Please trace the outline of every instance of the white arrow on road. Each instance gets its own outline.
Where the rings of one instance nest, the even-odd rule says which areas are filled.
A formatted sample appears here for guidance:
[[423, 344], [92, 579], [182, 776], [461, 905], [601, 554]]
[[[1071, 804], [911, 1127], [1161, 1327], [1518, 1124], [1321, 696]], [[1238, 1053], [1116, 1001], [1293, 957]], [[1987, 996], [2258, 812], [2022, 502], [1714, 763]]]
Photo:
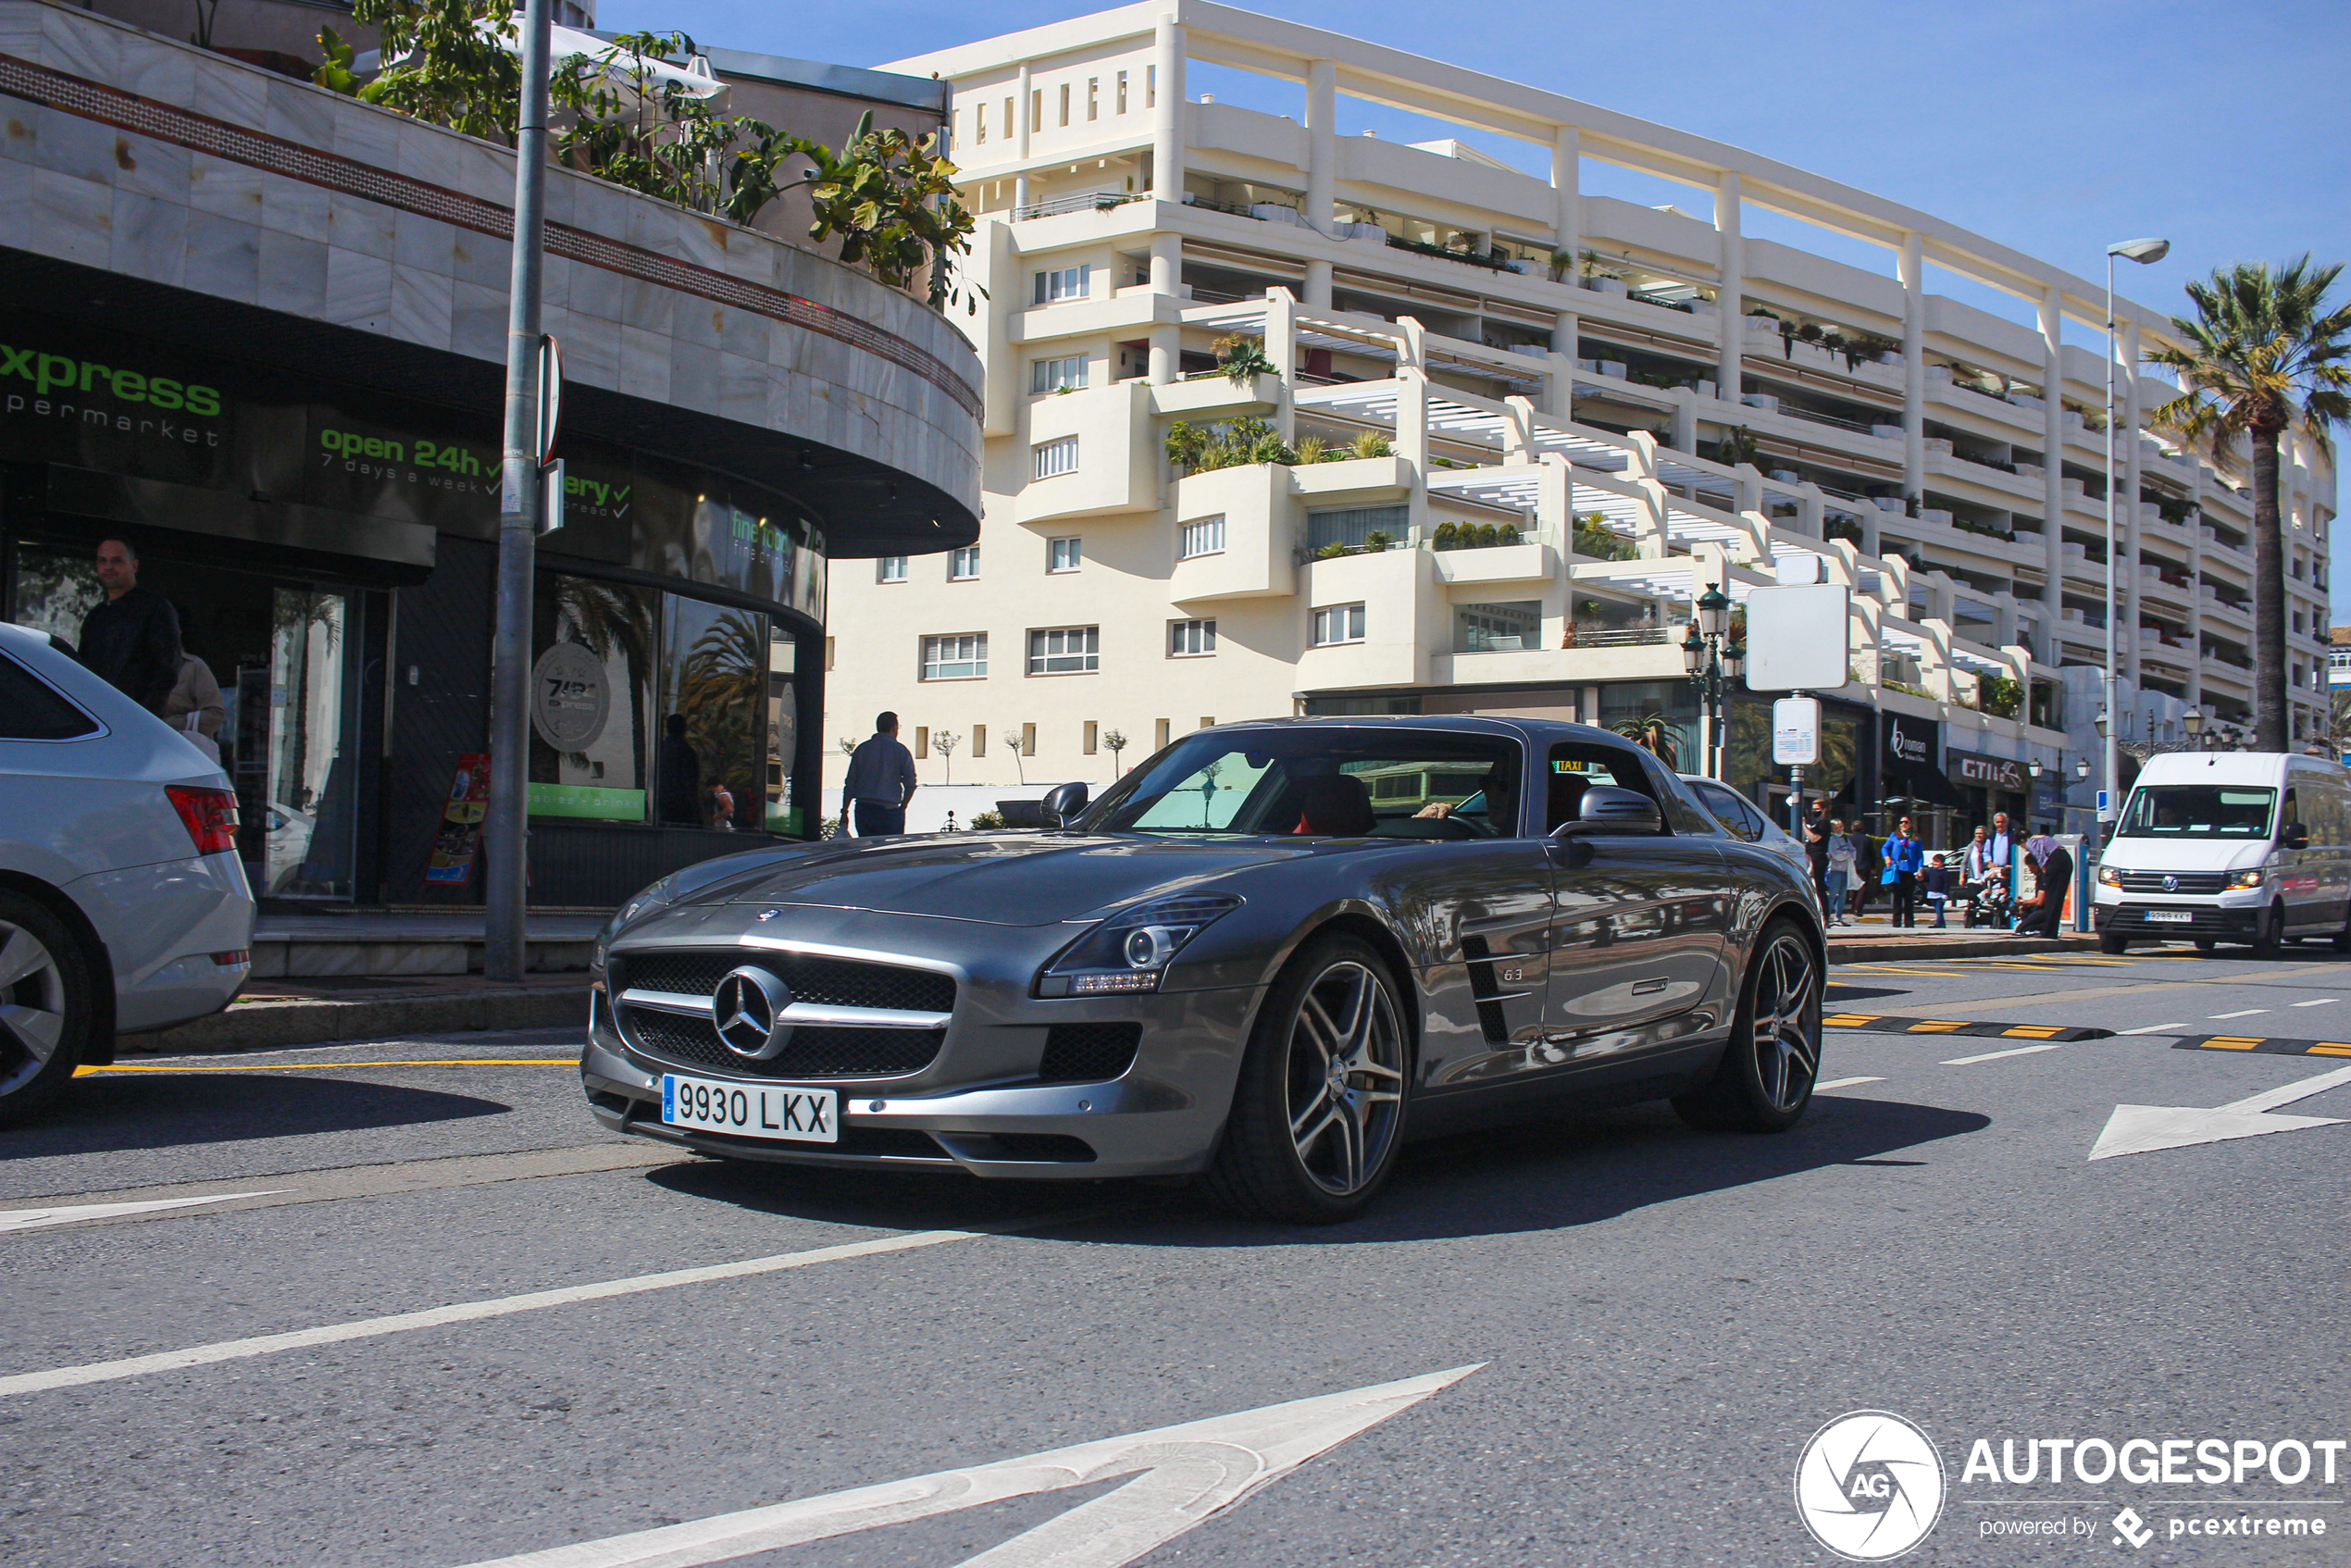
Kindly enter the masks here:
[[282, 1189], [225, 1193], [196, 1197], [0, 1211], [0, 1233], [23, 1230], [272, 1195]]
[[2351, 1081], [2351, 1065], [2274, 1089], [2212, 1109], [2126, 1105], [2117, 1105], [2088, 1158], [2095, 1160], [2340, 1123], [2339, 1118], [2272, 1114], [2274, 1107], [2298, 1101]]
[[1337, 1445], [1418, 1403], [1479, 1369], [1479, 1363], [1412, 1378], [1043, 1452], [473, 1564], [470, 1568], [688, 1568], [1128, 1475], [1135, 1479], [965, 1561], [962, 1568], [1119, 1568]]

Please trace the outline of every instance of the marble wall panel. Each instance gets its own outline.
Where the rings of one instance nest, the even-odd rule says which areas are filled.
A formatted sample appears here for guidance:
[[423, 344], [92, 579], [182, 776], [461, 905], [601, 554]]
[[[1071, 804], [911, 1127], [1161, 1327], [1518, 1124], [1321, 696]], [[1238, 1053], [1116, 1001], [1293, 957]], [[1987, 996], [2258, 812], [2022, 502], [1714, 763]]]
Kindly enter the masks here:
[[445, 351], [451, 342], [454, 307], [453, 280], [446, 273], [402, 266], [395, 262], [392, 271], [391, 313], [387, 329], [392, 337]]
[[259, 289], [260, 226], [199, 209], [189, 214], [186, 231], [186, 257], [181, 285], [189, 289], [248, 304], [256, 303]]
[[108, 267], [113, 271], [173, 285], [180, 284], [184, 276], [188, 208], [183, 205], [118, 186], [111, 191], [112, 230]]
[[330, 247], [325, 294], [320, 312], [326, 320], [378, 331], [388, 330], [392, 313], [393, 268], [388, 255], [333, 246]]
[[112, 251], [112, 193], [109, 186], [35, 166], [31, 171], [30, 219], [56, 241], [43, 248], [49, 254], [96, 267], [106, 267]]
[[448, 347], [454, 352], [503, 364], [505, 358], [508, 309], [507, 291], [503, 287], [488, 288], [460, 280], [452, 280], [453, 317]]

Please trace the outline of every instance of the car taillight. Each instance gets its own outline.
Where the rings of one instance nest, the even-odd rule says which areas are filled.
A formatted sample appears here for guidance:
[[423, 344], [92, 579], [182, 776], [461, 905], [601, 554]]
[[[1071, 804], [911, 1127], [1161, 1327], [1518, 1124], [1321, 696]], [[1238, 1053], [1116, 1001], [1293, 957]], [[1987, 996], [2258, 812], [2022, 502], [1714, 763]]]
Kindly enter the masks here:
[[223, 789], [171, 785], [166, 787], [166, 792], [190, 835], [198, 854], [209, 854], [234, 851], [239, 819], [235, 792]]

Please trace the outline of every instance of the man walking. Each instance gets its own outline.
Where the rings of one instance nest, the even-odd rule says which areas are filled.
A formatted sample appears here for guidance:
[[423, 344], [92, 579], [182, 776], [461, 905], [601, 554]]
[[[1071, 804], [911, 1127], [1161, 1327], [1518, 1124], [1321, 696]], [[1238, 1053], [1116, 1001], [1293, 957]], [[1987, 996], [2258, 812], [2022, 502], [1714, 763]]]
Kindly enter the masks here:
[[886, 711], [877, 716], [875, 733], [852, 752], [843, 786], [841, 819], [844, 836], [865, 837], [897, 835], [905, 832], [905, 807], [917, 786], [913, 756], [896, 738], [899, 728], [898, 715]]
[[159, 594], [138, 586], [139, 557], [131, 543], [117, 535], [101, 540], [93, 564], [106, 598], [84, 616], [78, 652], [84, 666], [159, 716], [180, 677], [183, 652], [179, 620], [173, 605]]
[[1829, 852], [1829, 840], [1832, 826], [1825, 810], [1825, 801], [1815, 800], [1810, 815], [1803, 820], [1803, 840], [1816, 890], [1821, 895], [1826, 907]]
[[1892, 878], [1893, 901], [1891, 923], [1896, 927], [1914, 927], [1919, 874], [1923, 865], [1924, 851], [1922, 843], [1913, 836], [1911, 818], [1906, 815], [1900, 819], [1897, 831], [1886, 840], [1883, 851], [1886, 876]]

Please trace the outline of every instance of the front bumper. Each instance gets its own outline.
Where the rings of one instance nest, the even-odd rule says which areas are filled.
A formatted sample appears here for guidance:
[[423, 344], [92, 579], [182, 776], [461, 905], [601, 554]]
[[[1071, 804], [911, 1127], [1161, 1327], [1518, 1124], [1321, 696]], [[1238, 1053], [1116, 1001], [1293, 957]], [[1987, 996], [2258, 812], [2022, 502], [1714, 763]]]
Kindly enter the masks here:
[[[952, 1017], [936, 1057], [921, 1070], [894, 1076], [778, 1078], [727, 1070], [673, 1057], [624, 1034], [602, 975], [596, 978], [581, 1078], [593, 1114], [606, 1128], [714, 1155], [805, 1165], [964, 1170], [981, 1176], [1031, 1179], [1096, 1179], [1189, 1174], [1204, 1168], [1214, 1152], [1262, 987], [1164, 992], [1110, 998], [1038, 999], [1026, 995], [1037, 956], [1007, 953], [1004, 963], [965, 964]], [[835, 1089], [840, 1094], [840, 1142], [830, 1145], [735, 1137], [666, 1126], [660, 1121], [661, 1077], [665, 1071], [769, 1089], [794, 1084]], [[1039, 1056], [1054, 1024], [1139, 1023], [1140, 1041], [1126, 1069], [1100, 1081], [1040, 1081]], [[715, 932], [692, 939], [705, 951]]]
[[[2267, 906], [2256, 903], [2239, 907], [2220, 907], [2212, 905], [2126, 902], [2118, 903], [2098, 903], [2095, 909], [2095, 927], [2099, 933], [2158, 939], [2197, 939], [2251, 942]], [[2185, 913], [2187, 921], [2149, 919], [2150, 912]]]

